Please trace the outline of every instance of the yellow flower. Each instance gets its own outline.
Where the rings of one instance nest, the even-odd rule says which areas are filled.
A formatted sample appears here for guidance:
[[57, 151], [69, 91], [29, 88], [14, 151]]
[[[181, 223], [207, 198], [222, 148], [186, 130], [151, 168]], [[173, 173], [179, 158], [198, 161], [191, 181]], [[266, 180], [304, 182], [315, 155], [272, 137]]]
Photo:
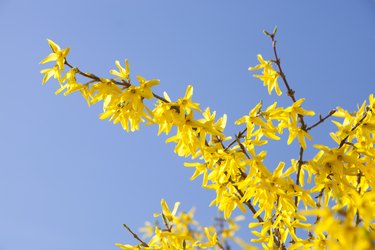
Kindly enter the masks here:
[[125, 61], [125, 68], [123, 68], [118, 60], [115, 61], [116, 66], [118, 67], [119, 71], [114, 70], [110, 70], [110, 74], [117, 76], [121, 79], [125, 79], [128, 80], [130, 79], [129, 74], [130, 76], [130, 69], [129, 64], [127, 58]]
[[160, 80], [157, 79], [147, 80], [144, 78], [140, 76], [137, 76], [137, 78], [140, 84], [139, 90], [139, 94], [143, 97], [147, 99], [152, 99], [154, 96], [152, 90], [151, 92], [151, 87], [155, 86], [159, 84]]
[[42, 82], [43, 86], [52, 76], [60, 82], [61, 82], [61, 76], [60, 71], [57, 64], [54, 67], [41, 70], [40, 73], [45, 75], [43, 79]]
[[298, 117], [301, 116], [311, 116], [315, 115], [315, 112], [310, 110], [306, 110], [303, 108], [301, 106], [305, 99], [301, 98], [295, 102], [289, 107], [285, 109], [285, 112], [290, 115], [289, 116], [290, 120], [288, 122], [288, 127], [289, 133], [288, 142], [287, 140], [288, 145], [292, 143], [296, 137], [297, 137], [300, 144], [302, 148], [306, 149], [306, 144], [305, 137], [312, 141], [312, 138], [305, 129], [298, 127]]
[[274, 70], [271, 64], [271, 61], [267, 61], [263, 59], [263, 58], [259, 53], [258, 57], [258, 62], [259, 60], [260, 64], [255, 66], [256, 67], [249, 67], [249, 70], [258, 70], [263, 69], [263, 75], [255, 75], [253, 76], [260, 79], [263, 81], [264, 85], [268, 87], [268, 93], [271, 94], [271, 93], [274, 88], [276, 93], [279, 97], [282, 93], [278, 85], [277, 78], [278, 80], [279, 74], [276, 70]]
[[192, 109], [201, 112], [200, 108], [198, 103], [194, 103], [191, 99], [193, 95], [193, 86], [189, 85], [188, 86], [185, 93], [185, 94], [183, 98], [178, 99], [177, 104], [179, 105], [181, 113], [181, 115], [185, 115], [185, 112], [189, 114], [190, 113]]
[[174, 205], [173, 211], [171, 212], [168, 206], [168, 205], [164, 199], [161, 200], [162, 214], [154, 214], [154, 217], [158, 217], [164, 215], [166, 219], [168, 219], [169, 222], [173, 222], [173, 220], [176, 215], [178, 209], [180, 205], [180, 202], [176, 202]]
[[175, 108], [174, 109], [172, 105], [170, 105], [171, 101], [167, 93], [165, 91], [164, 94], [164, 98], [169, 102], [167, 103], [162, 101], [158, 101], [156, 105], [154, 110], [152, 110], [153, 117], [154, 117], [153, 121], [148, 123], [147, 125], [152, 124], [156, 124], [159, 126], [158, 135], [159, 135], [164, 132], [167, 136], [168, 135], [173, 126], [176, 124], [177, 117], [179, 117], [179, 114]]
[[262, 102], [259, 102], [249, 113], [249, 115], [246, 115], [238, 119], [235, 123], [236, 125], [240, 125], [241, 124], [246, 123], [248, 134], [247, 138], [251, 137], [249, 136], [254, 129], [254, 125], [259, 126], [259, 132], [269, 138], [275, 140], [280, 140], [280, 137], [276, 135], [277, 131], [277, 128], [273, 126], [272, 122], [270, 121], [266, 122], [263, 118], [260, 111], [261, 110]]
[[[92, 104], [94, 104], [100, 101], [106, 100], [106, 98], [110, 96], [117, 97], [121, 95], [122, 91], [114, 82], [108, 79], [102, 78], [101, 77], [101, 81], [92, 85], [90, 89], [90, 94], [92, 98], [90, 102]], [[105, 108], [105, 104], [103, 108]]]
[[287, 143], [289, 145], [293, 142], [296, 137], [297, 137], [299, 143], [303, 149], [306, 149], [306, 142], [305, 138], [307, 138], [310, 140], [312, 140], [312, 137], [304, 130], [300, 128], [289, 128], [289, 135]]
[[89, 103], [89, 99], [88, 86], [86, 85], [81, 84], [76, 81], [76, 77], [75, 76], [77, 72], [77, 70], [75, 67], [68, 72], [67, 73], [62, 80], [62, 82], [67, 82], [64, 84], [60, 84], [60, 88], [55, 92], [56, 95], [61, 93], [62, 91], [66, 90], [64, 94], [65, 96], [77, 91], [80, 91], [81, 93], [88, 103]]
[[51, 53], [44, 59], [40, 62], [40, 64], [44, 64], [51, 61], [56, 61], [56, 65], [57, 64], [59, 69], [64, 71], [64, 67], [65, 59], [69, 52], [70, 48], [61, 49], [58, 45], [51, 40], [49, 39], [47, 39], [50, 46], [53, 52], [54, 53]]
[[174, 142], [177, 144], [175, 148], [175, 153], [179, 155], [179, 156], [183, 156], [187, 157], [191, 155], [194, 157], [198, 156], [199, 152], [198, 151], [202, 144], [202, 142], [198, 136], [199, 131], [201, 130], [202, 124], [194, 119], [194, 113], [192, 112], [185, 116], [178, 115], [179, 121], [175, 121], [177, 125], [177, 134], [167, 139], [166, 143]]
[[[206, 237], [207, 237], [208, 241], [209, 242], [198, 244], [199, 247], [203, 249], [206, 248], [213, 247], [218, 243], [218, 239], [217, 234], [213, 228], [209, 228], [205, 227], [204, 229]], [[213, 233], [212, 235], [210, 231], [213, 231]]]
[[285, 109], [285, 112], [289, 112], [290, 118], [291, 116], [292, 122], [293, 124], [297, 124], [298, 117], [299, 115], [308, 116], [314, 116], [315, 114], [315, 112], [311, 110], [305, 110], [305, 109], [301, 107], [302, 104], [305, 100], [305, 98], [301, 98], [295, 102], [289, 107]]

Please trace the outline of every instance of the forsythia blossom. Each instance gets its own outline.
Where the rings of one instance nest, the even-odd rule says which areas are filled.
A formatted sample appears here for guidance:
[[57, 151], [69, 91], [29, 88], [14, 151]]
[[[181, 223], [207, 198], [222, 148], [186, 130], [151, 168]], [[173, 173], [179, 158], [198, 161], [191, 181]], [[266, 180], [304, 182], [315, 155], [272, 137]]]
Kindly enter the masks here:
[[268, 92], [270, 95], [272, 91], [274, 88], [276, 93], [279, 97], [282, 93], [277, 82], [279, 75], [279, 73], [275, 70], [274, 70], [270, 61], [267, 61], [263, 59], [262, 55], [258, 54], [258, 60], [260, 64], [254, 67], [249, 67], [249, 70], [258, 70], [262, 69], [263, 71], [263, 75], [254, 75], [255, 77], [260, 79], [263, 81], [264, 85], [268, 87]]
[[[175, 203], [172, 212], [165, 200], [161, 201], [162, 212], [154, 215], [160, 220], [157, 224], [147, 223], [142, 230], [149, 239], [147, 243], [131, 232], [139, 242], [135, 245], [127, 244], [116, 244], [119, 248], [127, 250], [144, 249], [229, 249], [228, 243], [235, 243], [243, 249], [256, 249], [252, 243], [260, 244], [263, 249], [326, 249], [375, 249], [375, 192], [373, 188], [375, 182], [375, 99], [373, 94], [353, 113], [339, 107], [325, 118], [321, 116], [309, 127], [303, 118], [310, 116], [315, 117], [315, 111], [304, 109], [304, 98], [296, 99], [293, 91], [288, 91], [293, 103], [286, 107], [278, 106], [277, 102], [265, 107], [261, 101], [245, 115], [235, 121], [236, 125], [242, 126], [241, 131], [231, 137], [225, 134], [227, 115], [219, 116], [209, 108], [201, 109], [200, 104], [193, 100], [193, 86], [187, 86], [184, 96], [173, 101], [165, 91], [162, 97], [154, 93], [152, 88], [159, 84], [159, 80], [137, 76], [138, 84], [132, 84], [128, 59], [123, 67], [118, 60], [114, 63], [118, 69], [109, 71], [115, 78], [100, 77], [71, 66], [66, 60], [70, 48], [62, 49], [53, 41], [48, 40], [52, 51], [41, 63], [55, 63], [49, 68], [41, 70], [44, 85], [52, 76], [59, 81], [56, 94], [63, 93], [67, 95], [77, 92], [81, 94], [90, 106], [102, 101], [103, 109], [99, 119], [108, 119], [115, 124], [119, 123], [125, 131], [139, 130], [142, 124], [158, 126], [158, 135], [163, 133], [169, 136], [165, 142], [175, 144], [174, 153], [190, 159], [185, 166], [193, 169], [192, 180], [202, 175], [202, 188], [214, 191], [215, 196], [210, 205], [215, 205], [223, 213], [217, 226], [202, 227], [193, 218], [194, 210], [178, 213], [180, 202]], [[335, 144], [331, 146], [316, 144], [309, 160], [304, 153], [309, 148], [306, 139], [313, 140], [309, 131], [333, 115], [337, 131], [329, 133]], [[270, 95], [273, 89], [279, 97], [282, 93], [277, 81], [280, 75], [272, 66], [275, 61], [281, 73], [280, 60], [266, 61], [258, 54], [259, 65], [248, 70], [262, 70], [262, 75], [256, 75], [268, 89]], [[281, 161], [269, 162], [266, 145], [277, 140], [280, 146], [292, 144], [296, 137], [299, 144], [299, 152], [289, 163]], [[236, 237], [235, 232], [239, 229], [238, 222], [240, 217], [233, 217], [239, 211], [248, 216], [248, 226], [254, 236], [247, 242]], [[86, 80], [82, 82], [77, 81], [77, 76]], [[282, 78], [286, 85], [285, 74]], [[274, 35], [267, 34], [274, 40]]]

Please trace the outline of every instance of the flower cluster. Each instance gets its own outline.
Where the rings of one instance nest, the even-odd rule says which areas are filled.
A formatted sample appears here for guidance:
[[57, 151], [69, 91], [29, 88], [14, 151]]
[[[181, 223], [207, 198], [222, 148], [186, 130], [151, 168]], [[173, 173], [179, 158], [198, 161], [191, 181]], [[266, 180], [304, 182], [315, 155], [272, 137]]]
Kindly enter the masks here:
[[[253, 70], [262, 70], [262, 75], [256, 75], [268, 88], [269, 95], [274, 90], [279, 97], [282, 93], [277, 80], [281, 75], [293, 103], [283, 108], [275, 102], [264, 109], [261, 101], [245, 115], [234, 122], [243, 128], [233, 137], [227, 136], [224, 132], [228, 116], [217, 117], [209, 108], [201, 109], [199, 104], [193, 100], [193, 87], [189, 85], [183, 97], [173, 101], [165, 91], [162, 97], [154, 93], [152, 88], [159, 84], [159, 80], [137, 76], [138, 85], [131, 83], [130, 65], [126, 59], [124, 67], [116, 60], [117, 69], [109, 72], [116, 78], [105, 78], [84, 72], [69, 64], [66, 59], [69, 49], [62, 49], [49, 39], [52, 52], [40, 63], [55, 62], [52, 67], [41, 71], [44, 75], [43, 84], [53, 77], [58, 80], [60, 88], [55, 93], [67, 95], [79, 91], [90, 106], [102, 101], [104, 110], [99, 119], [108, 119], [115, 124], [119, 123], [125, 131], [139, 130], [141, 124], [158, 126], [158, 133], [167, 135], [166, 143], [175, 143], [174, 153], [192, 159], [184, 165], [194, 169], [192, 180], [202, 175], [202, 187], [213, 191], [217, 194], [211, 204], [217, 206], [229, 226], [218, 231], [213, 227], [201, 227], [193, 218], [193, 212], [177, 214], [178, 202], [171, 212], [166, 202], [162, 200], [162, 213], [155, 215], [162, 218], [164, 227], [148, 223], [143, 230], [152, 239], [147, 243], [138, 238], [140, 245], [116, 244], [123, 249], [191, 249], [202, 248], [228, 249], [225, 244], [229, 239], [245, 249], [253, 249], [250, 245], [233, 235], [239, 229], [232, 214], [237, 208], [245, 214], [250, 212], [249, 225], [254, 236], [251, 241], [262, 245], [263, 249], [274, 249], [318, 247], [368, 249], [375, 247], [374, 218], [375, 193], [372, 188], [375, 178], [375, 97], [370, 95], [368, 103], [364, 102], [356, 112], [349, 112], [339, 107], [324, 117], [320, 116], [314, 124], [308, 126], [304, 119], [307, 115], [315, 117], [315, 112], [303, 108], [304, 98], [296, 99], [285, 78], [275, 49], [275, 60], [266, 61], [258, 54], [259, 65], [248, 69]], [[312, 159], [304, 159], [304, 151], [309, 149], [306, 139], [313, 140], [309, 131], [333, 116], [338, 117], [334, 122], [338, 130], [330, 134], [338, 146], [331, 148], [324, 145], [314, 145], [318, 151]], [[276, 166], [266, 166], [267, 153], [261, 146], [278, 140], [285, 140], [285, 144], [298, 143], [299, 153], [288, 163], [280, 161]], [[78, 83], [77, 75], [86, 79], [86, 83]], [[270, 38], [275, 43], [275, 33]], [[277, 65], [278, 71], [273, 68], [273, 64]], [[288, 133], [287, 137], [283, 136], [284, 131]]]
[[115, 244], [122, 249], [127, 250], [150, 249], [160, 250], [169, 249], [182, 249], [191, 250], [199, 248], [200, 249], [223, 249], [229, 239], [248, 250], [255, 249], [242, 241], [242, 240], [234, 236], [235, 232], [239, 229], [237, 222], [244, 218], [240, 216], [224, 222], [228, 225], [223, 224], [222, 218], [216, 218], [220, 222], [217, 226], [203, 227], [194, 219], [194, 208], [187, 212], [181, 212], [177, 213], [180, 203], [176, 202], [172, 211], [170, 209], [164, 199], [161, 202], [162, 212], [160, 213], [154, 214], [154, 217], [162, 217], [162, 222], [158, 221], [154, 224], [146, 222], [144, 227], [140, 231], [144, 233], [144, 238], [151, 238], [146, 242], [143, 241], [136, 245], [124, 244]]

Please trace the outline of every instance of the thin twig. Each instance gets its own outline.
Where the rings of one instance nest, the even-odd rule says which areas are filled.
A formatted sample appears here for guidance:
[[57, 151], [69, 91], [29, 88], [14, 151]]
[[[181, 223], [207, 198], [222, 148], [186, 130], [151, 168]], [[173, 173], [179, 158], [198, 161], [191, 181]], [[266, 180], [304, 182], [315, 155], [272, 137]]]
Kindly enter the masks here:
[[[352, 132], [359, 127], [367, 116], [367, 112], [365, 112], [362, 117], [357, 123], [350, 131], [351, 132]], [[346, 142], [349, 137], [349, 133], [340, 143], [338, 149], [340, 149]]]
[[322, 123], [327, 119], [333, 115], [337, 110], [333, 109], [335, 110], [331, 110], [325, 117], [322, 117], [320, 114], [319, 121], [312, 125], [307, 128], [306, 127], [306, 131], [308, 131], [312, 129]]
[[[225, 147], [224, 151], [226, 151], [238, 141], [235, 139], [230, 143], [230, 144]], [[243, 129], [242, 131], [238, 133], [238, 137], [242, 137], [246, 132], [247, 130], [247, 128]]]
[[[303, 157], [304, 151], [303, 147], [300, 147], [299, 157], [298, 164], [297, 172], [296, 177], [296, 185], [300, 186], [300, 173], [302, 168], [303, 162]], [[298, 209], [298, 196], [295, 196], [295, 201], [296, 209]]]
[[137, 234], [136, 234], [125, 224], [122, 225], [130, 232], [130, 235], [131, 233], [133, 237], [140, 242], [142, 246], [147, 247], [149, 247], [149, 245], [139, 238]]
[[[257, 213], [256, 209], [254, 207], [251, 203], [250, 200], [246, 202], [245, 201], [243, 202], [251, 211], [254, 215]], [[244, 194], [237, 186], [233, 185], [233, 186], [240, 195], [241, 198], [244, 197]], [[259, 215], [256, 217], [259, 222], [264, 222], [263, 218]]]
[[101, 81], [101, 79], [97, 76], [93, 74], [89, 73], [90, 74], [86, 73], [85, 73], [80, 70], [76, 67], [73, 67], [71, 64], [70, 65], [66, 59], [65, 61], [65, 65], [66, 65], [71, 68], [73, 69], [74, 68], [77, 70], [77, 73], [87, 78], [89, 78], [96, 81]]
[[[357, 186], [358, 190], [357, 191], [360, 196], [361, 194], [361, 189], [360, 185], [361, 179], [362, 174], [360, 170], [358, 171], [357, 180]], [[356, 226], [358, 226], [361, 222], [362, 220], [359, 213], [358, 209], [357, 208], [356, 217]]]
[[[73, 66], [66, 61], [68, 60], [65, 60], [65, 64], [69, 67], [71, 68], [75, 68], [77, 71], [77, 73], [87, 78], [89, 78], [93, 80], [94, 81], [100, 82], [101, 80], [101, 78], [93, 74], [89, 73], [82, 72], [79, 68]], [[109, 79], [111, 82], [117, 85], [122, 86], [127, 88], [131, 86], [130, 82], [122, 81], [120, 82], [113, 79]], [[160, 100], [166, 103], [169, 103], [169, 101], [162, 97], [154, 93], [152, 93], [155, 98]]]
[[[292, 100], [294, 104], [296, 101], [295, 95], [295, 91], [292, 89], [291, 88], [288, 82], [285, 74], [281, 66], [281, 61], [278, 55], [277, 50], [276, 44], [277, 42], [275, 38], [275, 34], [271, 34], [270, 37], [272, 41], [272, 45], [274, 53], [275, 58], [275, 62], [278, 68], [279, 72], [278, 72], [282, 79], [288, 91], [288, 95]], [[305, 123], [303, 115], [299, 114], [298, 116], [301, 124], [301, 128], [306, 131], [306, 127], [307, 127], [306, 123]]]
[[219, 241], [218, 239], [216, 244], [221, 250], [225, 250], [225, 249], [221, 244]]
[[[295, 91], [291, 88], [289, 84], [285, 74], [281, 66], [281, 61], [278, 55], [276, 44], [277, 42], [275, 38], [275, 31], [273, 34], [269, 34], [269, 38], [270, 37], [272, 41], [272, 45], [275, 58], [275, 62], [278, 68], [279, 72], [278, 72], [284, 83], [287, 89], [288, 96], [292, 99], [293, 103], [297, 102], [296, 101], [295, 95]], [[299, 158], [298, 163], [296, 178], [296, 185], [300, 185], [300, 180], [299, 182], [300, 174], [303, 162], [303, 156], [304, 150], [302, 146], [300, 146]], [[307, 132], [307, 125], [304, 120], [304, 116], [298, 113], [298, 117], [301, 124], [301, 129]], [[295, 201], [296, 209], [297, 209], [298, 200], [298, 196], [295, 197]]]
[[236, 141], [240, 147], [242, 152], [245, 154], [248, 159], [250, 159], [250, 157], [245, 148], [243, 144], [241, 143], [239, 138], [240, 134], [240, 132], [237, 136], [236, 134], [235, 137]]
[[168, 220], [164, 214], [162, 212], [162, 217], [164, 224], [166, 228], [165, 230], [168, 230], [166, 231], [171, 232], [172, 226], [173, 225], [169, 225]]

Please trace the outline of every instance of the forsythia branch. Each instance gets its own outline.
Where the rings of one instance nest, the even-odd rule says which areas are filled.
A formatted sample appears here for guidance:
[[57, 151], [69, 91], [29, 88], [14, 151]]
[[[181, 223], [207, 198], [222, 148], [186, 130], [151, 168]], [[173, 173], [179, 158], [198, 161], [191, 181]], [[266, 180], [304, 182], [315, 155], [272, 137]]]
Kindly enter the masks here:
[[149, 245], [143, 241], [143, 240], [139, 238], [137, 234], [136, 234], [125, 224], [123, 224], [123, 225], [130, 234], [132, 234], [132, 235], [136, 240], [140, 242], [142, 246], [147, 247], [149, 247]]
[[[140, 124], [159, 126], [158, 135], [162, 133], [169, 136], [166, 142], [175, 144], [174, 152], [181, 157], [190, 157], [191, 161], [184, 165], [194, 169], [191, 181], [202, 174], [202, 188], [213, 190], [217, 194], [210, 205], [216, 205], [223, 216], [219, 229], [213, 226], [203, 227], [193, 219], [194, 211], [177, 213], [180, 203], [176, 202], [171, 210], [163, 198], [161, 202], [162, 213], [153, 215], [161, 220], [165, 228], [149, 223], [141, 230], [151, 239], [146, 243], [125, 224], [124, 226], [140, 245], [115, 244], [124, 250], [149, 249], [230, 249], [229, 243], [234, 243], [244, 249], [255, 249], [255, 247], [234, 235], [240, 229], [237, 223], [240, 219], [232, 214], [237, 208], [246, 215], [250, 209], [252, 215], [248, 220], [251, 231], [252, 237], [251, 242], [260, 244], [265, 249], [333, 248], [338, 249], [349, 246], [361, 249], [375, 248], [375, 210], [375, 192], [372, 187], [375, 183], [375, 99], [373, 94], [354, 112], [349, 112], [339, 107], [329, 113], [310, 126], [305, 123], [305, 116], [315, 116], [314, 111], [303, 109], [304, 97], [297, 100], [282, 68], [276, 45], [276, 29], [271, 33], [265, 32], [271, 39], [275, 60], [266, 60], [258, 54], [259, 64], [248, 69], [262, 72], [253, 76], [262, 81], [271, 96], [273, 90], [280, 97], [282, 92], [277, 82], [280, 76], [293, 103], [287, 107], [278, 106], [276, 101], [266, 108], [261, 101], [246, 114], [235, 121], [236, 125], [244, 126], [233, 138], [225, 135], [227, 116], [216, 118], [216, 112], [209, 109], [201, 110], [199, 103], [193, 101], [193, 86], [188, 86], [183, 97], [173, 101], [165, 91], [162, 97], [154, 93], [152, 88], [160, 82], [156, 79], [147, 80], [137, 75], [138, 85], [131, 82], [129, 61], [125, 60], [124, 67], [116, 60], [117, 70], [111, 70], [112, 78], [106, 78], [84, 72], [68, 63], [67, 58], [70, 48], [62, 49], [53, 41], [48, 40], [52, 52], [41, 63], [55, 62], [52, 67], [42, 70], [44, 84], [52, 77], [58, 81], [60, 87], [55, 93], [67, 95], [79, 91], [89, 105], [103, 102], [103, 112], [99, 119], [108, 119], [115, 124], [119, 123], [126, 132], [140, 130]], [[310, 147], [305, 139], [314, 140], [308, 132], [331, 117], [337, 117], [331, 121], [337, 126], [337, 131], [329, 133], [338, 146], [333, 148], [323, 145], [313, 145], [319, 151], [308, 161], [303, 153]], [[290, 164], [281, 161], [275, 166], [266, 166], [267, 151], [262, 147], [273, 141], [285, 141], [289, 146], [296, 138], [299, 145], [298, 159], [291, 159]], [[88, 81], [83, 85], [77, 81], [76, 75], [83, 77]], [[307, 216], [317, 217], [315, 222], [308, 221]], [[145, 100], [153, 101], [153, 108]]]

